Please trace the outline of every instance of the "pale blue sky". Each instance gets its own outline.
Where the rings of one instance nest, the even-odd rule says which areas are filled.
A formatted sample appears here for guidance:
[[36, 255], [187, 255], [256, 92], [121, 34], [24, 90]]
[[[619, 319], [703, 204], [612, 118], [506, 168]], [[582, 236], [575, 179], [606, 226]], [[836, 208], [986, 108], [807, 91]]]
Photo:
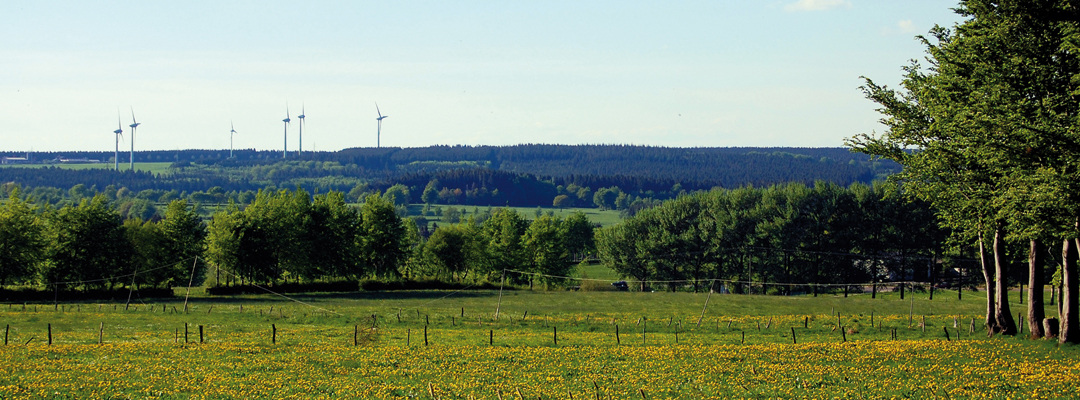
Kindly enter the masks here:
[[385, 115], [382, 146], [622, 143], [673, 146], [840, 146], [844, 137], [880, 129], [873, 104], [862, 97], [860, 74], [895, 85], [907, 60], [923, 57], [923, 49], [913, 36], [926, 33], [935, 23], [950, 26], [958, 20], [949, 1], [798, 0], [645, 2], [641, 1], [468, 1], [444, 2], [272, 1], [25, 1], [4, 3], [0, 34], [0, 150], [113, 150], [117, 108], [121, 109], [127, 149], [132, 106], [140, 123], [135, 149], [228, 148], [230, 120], [236, 125], [235, 147], [280, 151], [287, 103], [293, 118], [288, 137], [290, 151], [297, 149], [297, 113], [305, 106], [304, 150], [375, 146], [375, 101]]

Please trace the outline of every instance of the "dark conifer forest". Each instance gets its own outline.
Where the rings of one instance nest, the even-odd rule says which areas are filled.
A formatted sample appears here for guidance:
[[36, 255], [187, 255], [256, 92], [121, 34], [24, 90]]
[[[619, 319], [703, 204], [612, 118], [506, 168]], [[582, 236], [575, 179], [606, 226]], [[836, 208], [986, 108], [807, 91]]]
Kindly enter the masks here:
[[[284, 159], [278, 151], [238, 150], [231, 159], [228, 150], [136, 151], [136, 162], [169, 162], [172, 166], [167, 174], [126, 170], [127, 154], [120, 154], [120, 172], [108, 168], [76, 169], [55, 167], [37, 168], [0, 168], [0, 182], [16, 184], [25, 188], [56, 188], [66, 191], [77, 185], [101, 190], [111, 186], [136, 192], [149, 191], [185, 194], [214, 191], [234, 193], [270, 188], [303, 189], [311, 192], [384, 190], [399, 183], [410, 189], [412, 202], [420, 202], [419, 195], [428, 183], [435, 181], [450, 192], [439, 203], [476, 205], [551, 206], [556, 196], [571, 193], [569, 205], [597, 207], [591, 196], [604, 187], [641, 198], [667, 199], [687, 191], [794, 183], [812, 184], [818, 180], [843, 186], [871, 182], [898, 171], [898, 165], [889, 161], [876, 161], [843, 148], [676, 148], [622, 145], [533, 145], [507, 146], [437, 146], [413, 148], [355, 148], [332, 152], [309, 152]], [[39, 152], [28, 154], [33, 163], [59, 164], [61, 159], [88, 159], [111, 165], [113, 154], [108, 152]]]

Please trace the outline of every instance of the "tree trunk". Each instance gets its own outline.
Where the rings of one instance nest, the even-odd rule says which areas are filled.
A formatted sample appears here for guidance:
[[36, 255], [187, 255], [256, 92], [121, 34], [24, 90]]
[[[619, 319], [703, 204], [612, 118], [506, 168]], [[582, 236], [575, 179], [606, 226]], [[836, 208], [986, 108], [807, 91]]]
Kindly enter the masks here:
[[985, 284], [985, 290], [987, 301], [985, 319], [985, 325], [989, 331], [996, 331], [996, 320], [994, 317], [995, 296], [993, 271], [990, 266], [991, 262], [989, 258], [990, 256], [986, 250], [982, 234], [980, 232], [979, 237], [979, 256]]
[[1029, 255], [1028, 310], [1027, 317], [1030, 337], [1035, 338], [1040, 338], [1044, 336], [1043, 327], [1043, 320], [1045, 316], [1043, 302], [1043, 291], [1044, 283], [1042, 265], [1041, 243], [1035, 238], [1030, 241]]
[[1077, 247], [1080, 243], [1080, 239], [1066, 239], [1063, 245], [1062, 280], [1062, 290], [1060, 298], [1061, 310], [1061, 317], [1059, 343], [1080, 343], [1080, 327], [1078, 327], [1077, 310], [1078, 292], [1077, 277]]
[[1015, 321], [1012, 317], [1010, 305], [1008, 299], [1008, 261], [1006, 260], [1004, 234], [1000, 226], [995, 229], [995, 234], [993, 246], [995, 269], [995, 318], [998, 332], [1005, 335], [1016, 335], [1017, 331]]

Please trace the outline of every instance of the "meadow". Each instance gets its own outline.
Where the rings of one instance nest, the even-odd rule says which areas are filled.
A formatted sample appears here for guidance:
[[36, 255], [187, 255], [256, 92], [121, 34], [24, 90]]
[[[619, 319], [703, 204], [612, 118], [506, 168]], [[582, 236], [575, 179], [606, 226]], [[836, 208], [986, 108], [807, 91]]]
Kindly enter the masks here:
[[312, 294], [290, 297], [267, 295], [210, 297], [196, 290], [184, 313], [183, 292], [177, 299], [139, 299], [125, 309], [124, 303], [8, 304], [0, 306], [0, 323], [6, 330], [0, 353], [0, 398], [431, 398], [524, 399], [647, 398], [1056, 398], [1080, 396], [1080, 350], [1051, 341], [987, 336], [980, 324], [986, 297], [968, 291], [957, 301], [955, 292], [919, 293], [900, 299], [897, 293], [811, 296], [772, 296], [687, 293], [490, 290], [484, 291], [419, 291]]
[[[113, 169], [114, 165], [110, 160], [110, 162], [90, 163], [56, 164], [10, 164], [0, 165], [0, 168], [37, 168], [54, 167], [64, 169], [78, 170], [97, 169]], [[135, 162], [133, 168], [137, 171], [144, 171], [156, 174], [168, 174], [172, 172], [171, 162]], [[126, 171], [130, 169], [127, 161], [120, 163], [120, 171]]]

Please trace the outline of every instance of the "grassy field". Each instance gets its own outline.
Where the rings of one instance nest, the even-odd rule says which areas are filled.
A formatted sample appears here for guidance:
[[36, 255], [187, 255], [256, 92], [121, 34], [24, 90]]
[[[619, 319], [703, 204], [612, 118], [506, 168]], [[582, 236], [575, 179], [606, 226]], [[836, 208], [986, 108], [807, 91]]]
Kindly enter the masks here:
[[0, 350], [0, 398], [544, 398], [642, 398], [956, 398], [989, 397], [1056, 398], [1080, 396], [1080, 349], [1050, 341], [987, 337], [979, 324], [985, 299], [968, 292], [963, 301], [941, 293], [931, 301], [923, 293], [900, 300], [896, 294], [792, 297], [679, 293], [506, 291], [445, 291], [363, 292], [286, 298], [268, 295], [213, 298], [200, 294], [192, 299], [185, 314], [182, 299], [140, 301], [126, 310], [122, 303], [0, 305], [0, 324], [6, 326], [6, 344]]
[[[95, 169], [112, 169], [114, 165], [111, 161], [93, 164], [7, 164], [0, 166], [0, 168], [36, 168], [53, 167], [76, 170]], [[136, 171], [146, 171], [157, 174], [166, 174], [170, 172], [171, 163], [167, 162], [163, 162], [143, 163], [137, 162], [133, 165]], [[129, 170], [129, 164], [123, 161], [120, 165], [120, 171]]]

